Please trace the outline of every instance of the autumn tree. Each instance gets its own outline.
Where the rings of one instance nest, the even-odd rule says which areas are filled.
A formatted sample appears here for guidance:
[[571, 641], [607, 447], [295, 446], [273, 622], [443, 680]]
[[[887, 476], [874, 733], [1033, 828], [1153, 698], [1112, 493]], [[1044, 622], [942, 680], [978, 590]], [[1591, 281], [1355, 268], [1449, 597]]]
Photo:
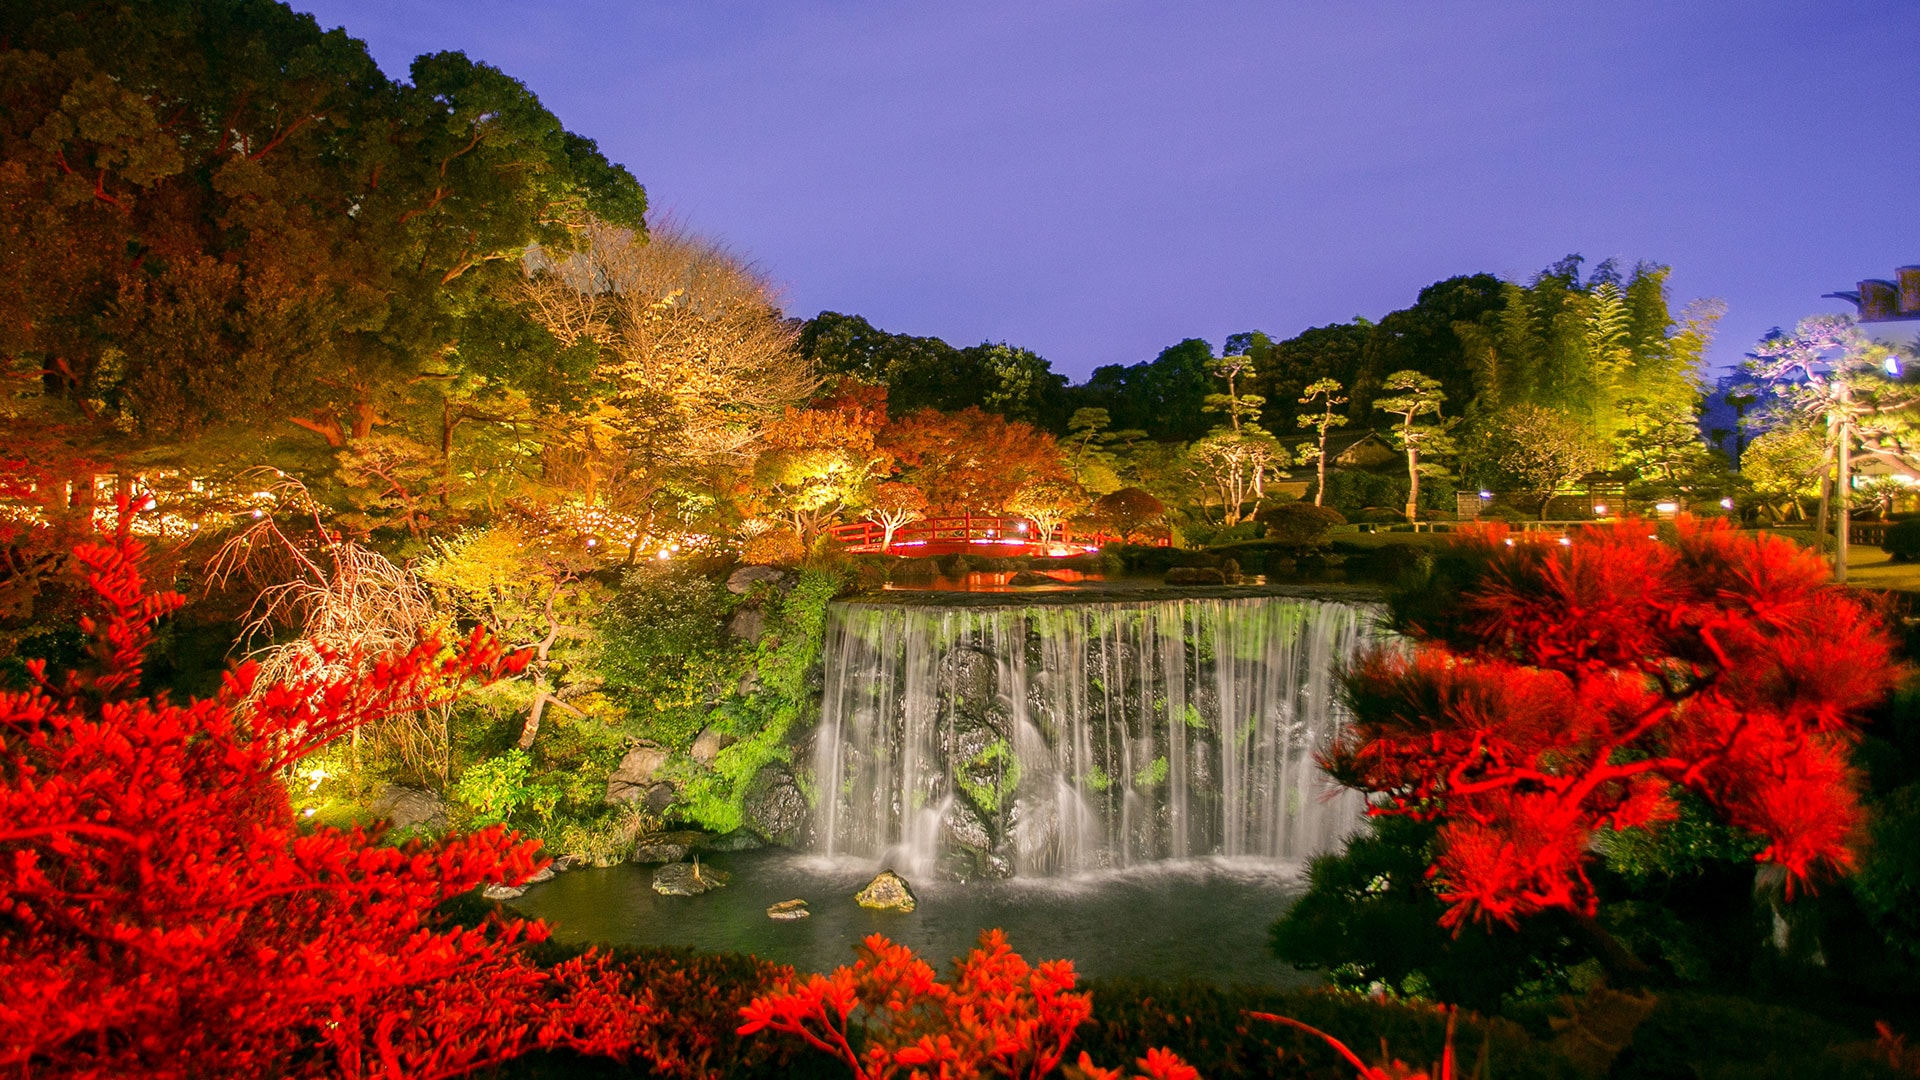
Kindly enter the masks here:
[[563, 258], [534, 259], [525, 292], [543, 326], [564, 346], [590, 355], [592, 378], [603, 389], [580, 406], [551, 408], [542, 417], [544, 483], [640, 522], [639, 539], [672, 526], [689, 484], [717, 469], [745, 471], [771, 426], [810, 399], [818, 380], [793, 347], [793, 332], [781, 315], [776, 291], [763, 275], [722, 248], [667, 225], [646, 236], [608, 226], [587, 229], [583, 249]]
[[905, 526], [925, 518], [928, 506], [925, 494], [913, 485], [898, 481], [886, 481], [877, 485], [866, 501], [866, 514], [869, 519], [879, 524], [883, 531], [882, 552], [890, 550], [895, 535]]
[[1432, 874], [1450, 926], [1474, 919], [1509, 923], [1552, 908], [1590, 917], [1597, 901], [1585, 871], [1599, 830], [1658, 830], [1677, 815], [1675, 798], [1683, 789], [1714, 809], [1725, 822], [1765, 841], [1759, 859], [1782, 867], [1792, 889], [1854, 865], [1851, 838], [1859, 824], [1858, 783], [1848, 759], [1861, 712], [1881, 699], [1901, 674], [1883, 620], [1855, 595], [1828, 588], [1822, 560], [1784, 540], [1682, 518], [1670, 540], [1655, 539], [1641, 521], [1583, 528], [1565, 545], [1510, 535], [1500, 527], [1477, 528], [1444, 554], [1427, 585], [1395, 600], [1392, 623], [1413, 647], [1373, 650], [1351, 667], [1344, 688], [1355, 717], [1325, 761], [1338, 780], [1370, 793], [1370, 812], [1439, 823]]
[[580, 537], [562, 531], [557, 534], [531, 521], [503, 520], [436, 543], [433, 554], [419, 563], [418, 574], [441, 606], [464, 624], [486, 626], [529, 654], [526, 667], [518, 678], [498, 682], [487, 691], [525, 711], [517, 746], [524, 751], [533, 745], [549, 706], [582, 715], [569, 700], [591, 690], [596, 637], [589, 624], [600, 605], [602, 591], [588, 575], [599, 566]]
[[1011, 421], [972, 407], [949, 414], [925, 409], [896, 419], [881, 434], [880, 447], [893, 454], [901, 465], [901, 478], [924, 492], [931, 507], [941, 512], [1000, 511], [1023, 485], [1036, 480], [1065, 479], [1060, 449], [1053, 437], [1021, 421]]
[[754, 482], [767, 508], [786, 520], [804, 547], [842, 512], [867, 500], [873, 485], [893, 471], [893, 456], [876, 445], [877, 434], [886, 421], [885, 391], [846, 380], [836, 394], [806, 409], [788, 408], [781, 418], [767, 425], [754, 467]]
[[1041, 542], [1051, 539], [1062, 524], [1088, 508], [1087, 493], [1071, 480], [1032, 480], [1018, 489], [1008, 501], [1005, 508], [1011, 513], [1028, 518], [1036, 525], [1034, 540]]
[[1313, 430], [1316, 440], [1302, 448], [1297, 459], [1300, 464], [1315, 463], [1318, 470], [1314, 504], [1323, 506], [1327, 479], [1327, 443], [1331, 430], [1349, 423], [1348, 417], [1335, 411], [1350, 400], [1342, 393], [1343, 388], [1338, 380], [1327, 378], [1315, 381], [1306, 387], [1297, 403], [1309, 408], [1296, 418], [1299, 426]]
[[1112, 526], [1124, 543], [1163, 519], [1167, 506], [1150, 493], [1136, 487], [1126, 487], [1102, 496], [1094, 502], [1093, 513], [1099, 520]]
[[1550, 510], [1554, 494], [1563, 487], [1607, 465], [1606, 449], [1577, 418], [1558, 410], [1523, 404], [1502, 411], [1486, 428], [1483, 454], [1505, 483], [1509, 483], [1531, 499], [1538, 499], [1540, 519], [1545, 520]]
[[[1430, 461], [1423, 466], [1421, 459], [1423, 454], [1430, 458], [1450, 453], [1452, 449], [1451, 439], [1447, 433], [1448, 425], [1440, 422], [1441, 408], [1446, 396], [1438, 381], [1416, 371], [1405, 370], [1392, 373], [1382, 384], [1384, 396], [1376, 399], [1373, 406], [1397, 417], [1393, 437], [1406, 456], [1410, 483], [1405, 512], [1408, 521], [1416, 521], [1418, 512], [1419, 481], [1422, 474], [1435, 472], [1438, 467]], [[1422, 423], [1422, 417], [1433, 416], [1434, 423]]]
[[591, 956], [542, 968], [521, 947], [546, 937], [544, 926], [502, 915], [472, 928], [447, 922], [437, 906], [486, 882], [522, 882], [542, 865], [536, 846], [498, 828], [430, 843], [384, 844], [378, 831], [298, 825], [280, 775], [322, 743], [447, 688], [512, 671], [522, 663], [481, 632], [451, 650], [425, 640], [344, 681], [312, 670], [260, 687], [252, 664], [236, 670], [212, 699], [179, 702], [135, 696], [157, 620], [180, 605], [179, 595], [145, 591], [137, 546], [125, 541], [76, 549], [94, 599], [94, 615], [82, 625], [92, 645], [87, 667], [57, 678], [35, 663], [31, 689], [0, 695], [0, 974], [10, 991], [0, 1006], [0, 1068], [38, 1076], [459, 1076], [546, 1045], [621, 1054], [647, 1026], [649, 1010], [622, 976]]

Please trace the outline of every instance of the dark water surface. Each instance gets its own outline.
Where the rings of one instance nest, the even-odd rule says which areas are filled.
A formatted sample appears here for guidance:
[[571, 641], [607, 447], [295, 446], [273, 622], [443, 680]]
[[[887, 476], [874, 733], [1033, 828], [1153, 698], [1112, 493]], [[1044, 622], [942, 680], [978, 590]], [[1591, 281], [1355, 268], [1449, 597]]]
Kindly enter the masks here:
[[[1317, 980], [1273, 958], [1266, 944], [1268, 927], [1302, 891], [1297, 866], [1253, 860], [1195, 859], [1072, 878], [971, 883], [912, 882], [920, 906], [910, 914], [861, 910], [851, 898], [877, 871], [871, 863], [824, 859], [775, 850], [703, 856], [703, 864], [734, 874], [732, 885], [698, 897], [665, 897], [651, 890], [652, 867], [629, 866], [571, 871], [533, 888], [511, 906], [550, 923], [558, 940], [748, 952], [805, 970], [823, 971], [852, 961], [856, 942], [875, 932], [912, 947], [945, 974], [950, 959], [968, 952], [983, 928], [1002, 927], [1014, 949], [1030, 961], [1068, 957], [1082, 975], [1205, 979], [1212, 982], [1296, 986]], [[769, 904], [795, 898], [807, 899], [813, 915], [797, 922], [777, 923], [764, 914]]]

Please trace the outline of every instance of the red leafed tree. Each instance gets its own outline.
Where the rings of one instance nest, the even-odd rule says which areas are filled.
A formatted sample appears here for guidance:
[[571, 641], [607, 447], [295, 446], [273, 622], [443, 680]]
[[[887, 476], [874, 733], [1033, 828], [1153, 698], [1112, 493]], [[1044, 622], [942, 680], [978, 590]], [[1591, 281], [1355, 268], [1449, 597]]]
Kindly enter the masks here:
[[432, 641], [381, 662], [355, 682], [292, 678], [250, 698], [252, 668], [234, 671], [217, 697], [180, 703], [135, 695], [156, 619], [180, 605], [178, 595], [145, 591], [136, 544], [125, 540], [76, 548], [97, 612], [81, 625], [94, 641], [91, 669], [54, 678], [34, 666], [32, 690], [0, 694], [0, 987], [0, 1072], [37, 1076], [257, 1076], [442, 1077], [462, 1074], [541, 1045], [615, 1054], [632, 1043], [649, 1017], [616, 973], [590, 957], [546, 969], [525, 958], [520, 945], [546, 936], [542, 925], [503, 917], [476, 928], [443, 923], [432, 914], [435, 906], [484, 882], [518, 882], [535, 872], [537, 847], [497, 828], [428, 845], [382, 846], [375, 831], [299, 828], [279, 776], [301, 754], [355, 726], [416, 705], [434, 687], [492, 678], [523, 663], [482, 633], [449, 650]]
[[[881, 1080], [902, 1075], [917, 1079], [995, 1076], [1040, 1080], [1059, 1066], [1078, 1026], [1091, 1017], [1091, 994], [1073, 991], [1077, 979], [1070, 961], [1044, 961], [1034, 968], [1010, 948], [1002, 931], [989, 929], [969, 957], [956, 960], [953, 983], [939, 983], [933, 969], [907, 948], [876, 934], [865, 939], [858, 962], [825, 975], [783, 979], [741, 1011], [743, 1036], [766, 1030], [793, 1034], [850, 1065], [856, 1080]], [[1191, 1080], [1193, 1073], [1171, 1053], [1155, 1050], [1149, 1075], [1156, 1080]], [[1081, 1067], [1093, 1068], [1083, 1053]], [[1093, 1075], [1119, 1076], [1100, 1070]]]
[[1857, 595], [1829, 586], [1821, 559], [1780, 539], [1684, 520], [1666, 542], [1640, 521], [1583, 529], [1564, 543], [1532, 540], [1492, 527], [1469, 533], [1441, 560], [1427, 589], [1401, 601], [1394, 620], [1412, 647], [1384, 646], [1358, 660], [1345, 681], [1355, 719], [1324, 762], [1337, 779], [1373, 794], [1372, 811], [1440, 821], [1434, 878], [1451, 926], [1469, 918], [1508, 921], [1553, 907], [1591, 916], [1596, 900], [1583, 868], [1596, 829], [1656, 828], [1675, 815], [1675, 790], [1689, 789], [1730, 823], [1768, 841], [1758, 858], [1783, 866], [1791, 886], [1852, 867], [1849, 839], [1861, 819], [1848, 755], [1857, 714], [1886, 694], [1899, 674], [1885, 624]]
[[903, 479], [923, 491], [933, 509], [942, 513], [999, 512], [1022, 486], [1033, 481], [1067, 479], [1062, 454], [1053, 437], [1022, 421], [1011, 421], [972, 406], [952, 413], [923, 409], [894, 420], [880, 434], [880, 445], [894, 455], [902, 466]]

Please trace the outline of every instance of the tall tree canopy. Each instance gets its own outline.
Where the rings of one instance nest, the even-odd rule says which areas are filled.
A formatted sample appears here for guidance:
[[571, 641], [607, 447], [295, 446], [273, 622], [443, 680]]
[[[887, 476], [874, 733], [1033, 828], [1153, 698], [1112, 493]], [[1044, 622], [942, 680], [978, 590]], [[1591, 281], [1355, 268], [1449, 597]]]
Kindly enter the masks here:
[[477, 378], [506, 384], [548, 378], [534, 328], [514, 319], [521, 256], [531, 242], [563, 249], [590, 218], [641, 228], [645, 194], [634, 178], [560, 123], [520, 82], [456, 52], [418, 57], [406, 83], [386, 79], [360, 43], [272, 0], [54, 0], [2, 0], [7, 46], [0, 54], [0, 247], [12, 271], [0, 294], [0, 355], [12, 377], [40, 379], [46, 394], [36, 419], [73, 424], [89, 438], [120, 447], [176, 441], [225, 424], [272, 431], [291, 420], [338, 448], [386, 421], [407, 397]]

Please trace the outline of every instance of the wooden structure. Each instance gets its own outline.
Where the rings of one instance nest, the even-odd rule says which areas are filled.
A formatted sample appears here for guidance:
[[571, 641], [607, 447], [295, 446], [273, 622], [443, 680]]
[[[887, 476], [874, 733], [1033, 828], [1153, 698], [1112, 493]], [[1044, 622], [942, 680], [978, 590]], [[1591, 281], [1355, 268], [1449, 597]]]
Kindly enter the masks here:
[[[835, 525], [827, 531], [834, 541], [850, 552], [922, 556], [954, 554], [1068, 556], [1097, 552], [1103, 545], [1123, 542], [1121, 537], [1097, 531], [1076, 531], [1070, 524], [1060, 526], [1055, 535], [1042, 537], [1036, 523], [1024, 517], [967, 513], [921, 519], [896, 529], [891, 546], [883, 549], [885, 530], [872, 520]], [[1167, 537], [1156, 540], [1157, 546], [1167, 546]]]

